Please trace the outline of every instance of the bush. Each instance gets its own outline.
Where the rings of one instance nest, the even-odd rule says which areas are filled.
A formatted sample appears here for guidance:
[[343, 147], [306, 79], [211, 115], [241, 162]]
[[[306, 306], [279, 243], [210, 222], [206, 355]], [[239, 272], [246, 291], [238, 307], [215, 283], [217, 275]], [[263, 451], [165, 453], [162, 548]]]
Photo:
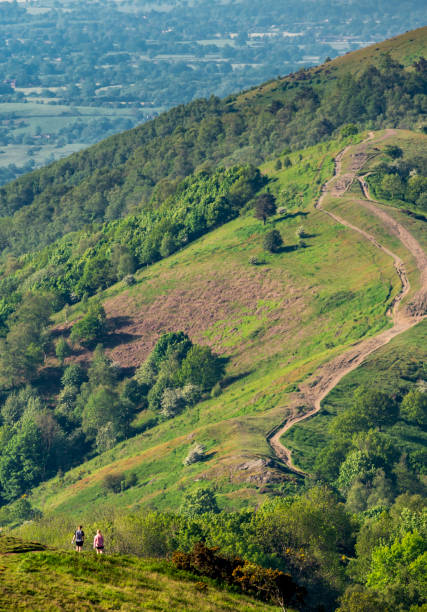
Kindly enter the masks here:
[[283, 244], [283, 240], [279, 231], [277, 230], [271, 230], [265, 234], [263, 242], [263, 247], [265, 250], [273, 253], [278, 251]]
[[69, 356], [71, 353], [71, 348], [66, 340], [62, 337], [60, 337], [56, 343], [55, 348], [55, 352], [58, 359], [61, 365], [61, 367], [64, 363], [65, 358]]
[[127, 274], [123, 279], [125, 285], [130, 286], [136, 284], [136, 280], [134, 275], [132, 274]]
[[172, 563], [178, 568], [225, 582], [230, 585], [237, 587], [243, 592], [256, 597], [259, 599], [277, 604], [283, 608], [292, 604], [301, 604], [305, 593], [303, 589], [294, 582], [291, 576], [278, 570], [266, 569], [255, 563], [249, 563], [238, 557], [228, 557], [219, 553], [217, 547], [209, 548], [204, 543], [198, 542], [190, 553], [174, 552], [172, 556]]
[[212, 398], [219, 397], [222, 393], [222, 388], [220, 383], [219, 382], [215, 384], [211, 391], [211, 396]]
[[346, 137], [357, 134], [358, 133], [358, 129], [356, 125], [351, 123], [342, 127], [340, 131], [341, 137], [345, 138]]
[[106, 331], [106, 315], [103, 306], [100, 304], [95, 303], [90, 306], [87, 314], [78, 322], [73, 327], [70, 335], [70, 339], [73, 344], [78, 343], [89, 348], [93, 347], [104, 335]]
[[118, 472], [114, 473], [110, 473], [105, 476], [102, 481], [102, 485], [108, 492], [119, 493], [124, 486], [125, 476], [123, 472]]
[[298, 239], [306, 237], [307, 235], [303, 226], [299, 226], [296, 231], [296, 236]]
[[190, 450], [186, 458], [184, 459], [183, 464], [187, 466], [197, 462], [203, 461], [206, 455], [206, 450], [204, 445], [196, 443]]

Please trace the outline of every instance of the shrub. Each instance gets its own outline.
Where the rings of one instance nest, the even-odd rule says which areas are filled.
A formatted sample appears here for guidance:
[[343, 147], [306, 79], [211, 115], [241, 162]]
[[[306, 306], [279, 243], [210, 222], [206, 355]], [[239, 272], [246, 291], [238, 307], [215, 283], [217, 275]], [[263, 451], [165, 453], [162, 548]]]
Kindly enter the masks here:
[[358, 133], [358, 129], [356, 125], [352, 123], [351, 123], [342, 127], [340, 131], [341, 137], [345, 138], [346, 137], [357, 134]]
[[90, 348], [94, 346], [104, 335], [106, 331], [106, 315], [103, 306], [99, 303], [95, 303], [90, 306], [87, 314], [79, 321], [74, 325], [71, 332], [70, 339], [73, 344], [79, 343]]
[[123, 472], [117, 472], [115, 473], [110, 473], [104, 476], [102, 481], [102, 485], [107, 491], [115, 493], [119, 493], [123, 487], [122, 482], [125, 483], [125, 476]]
[[238, 557], [228, 557], [219, 553], [217, 547], [209, 548], [204, 543], [200, 542], [195, 544], [193, 549], [190, 553], [174, 552], [172, 556], [172, 563], [178, 568], [225, 582], [230, 585], [237, 587], [242, 591], [263, 600], [277, 604], [283, 608], [292, 604], [301, 604], [305, 594], [305, 590], [297, 585], [289, 574], [284, 573], [278, 570], [266, 569], [257, 564], [248, 562]]
[[126, 475], [124, 482], [124, 488], [126, 489], [130, 488], [134, 486], [138, 483], [138, 478], [135, 472], [131, 472]]
[[58, 359], [61, 365], [62, 366], [66, 357], [68, 357], [71, 353], [71, 349], [67, 341], [62, 337], [60, 337], [56, 343], [55, 348], [55, 352]]
[[134, 285], [136, 282], [135, 276], [132, 274], [127, 274], [123, 279], [125, 285], [130, 286]]
[[258, 265], [259, 263], [259, 261], [257, 257], [256, 256], [252, 256], [248, 258], [250, 259], [248, 260], [250, 265]]
[[184, 459], [183, 464], [187, 466], [197, 462], [203, 461], [206, 455], [206, 450], [204, 445], [196, 443], [190, 450], [186, 458]]
[[215, 384], [211, 391], [211, 396], [212, 398], [219, 397], [222, 393], [222, 388], [220, 383], [219, 382]]
[[263, 247], [265, 250], [273, 253], [278, 251], [283, 244], [283, 240], [281, 235], [278, 230], [271, 230], [265, 234], [263, 242]]
[[307, 235], [303, 226], [299, 226], [296, 231], [296, 236], [298, 239], [306, 237]]

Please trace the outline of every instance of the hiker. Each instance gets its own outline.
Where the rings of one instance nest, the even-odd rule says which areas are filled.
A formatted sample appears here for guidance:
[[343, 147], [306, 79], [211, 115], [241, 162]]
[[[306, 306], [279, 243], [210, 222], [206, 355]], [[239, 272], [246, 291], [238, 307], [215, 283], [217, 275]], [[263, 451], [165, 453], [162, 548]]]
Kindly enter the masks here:
[[100, 530], [98, 529], [96, 534], [94, 538], [93, 547], [97, 552], [97, 554], [103, 554], [104, 550], [104, 539], [102, 534]]
[[77, 552], [82, 552], [84, 541], [85, 534], [84, 533], [83, 528], [80, 524], [76, 530], [73, 537], [72, 542], [73, 543], [75, 542]]

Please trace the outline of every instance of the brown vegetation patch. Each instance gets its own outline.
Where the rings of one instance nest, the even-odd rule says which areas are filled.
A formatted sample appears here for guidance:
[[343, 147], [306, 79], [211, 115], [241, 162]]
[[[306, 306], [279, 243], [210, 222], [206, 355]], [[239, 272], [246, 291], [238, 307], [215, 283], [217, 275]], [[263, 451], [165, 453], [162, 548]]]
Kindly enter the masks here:
[[[171, 280], [172, 289], [156, 296], [155, 299], [144, 302], [143, 290], [140, 304], [138, 306], [138, 297], [132, 298], [125, 294], [116, 297], [105, 302], [105, 308], [109, 319], [117, 319], [121, 317], [125, 322], [118, 331], [120, 335], [128, 340], [111, 349], [111, 357], [125, 367], [134, 367], [139, 365], [149, 354], [161, 334], [171, 331], [181, 330], [187, 333], [195, 341], [206, 343], [204, 332], [219, 323], [218, 332], [221, 332], [221, 323], [236, 322], [235, 333], [239, 331], [239, 319], [243, 316], [267, 316], [270, 322], [278, 321], [267, 334], [275, 336], [291, 326], [291, 303], [302, 298], [290, 290], [282, 272], [270, 271], [261, 268], [255, 271], [237, 267], [224, 273], [206, 267], [204, 272], [193, 277], [184, 279], [176, 286], [176, 279]], [[228, 352], [221, 333], [213, 334], [209, 344], [219, 353]], [[283, 303], [283, 308], [265, 313], [259, 304], [260, 300], [268, 300]], [[246, 343], [239, 343], [239, 353], [247, 349]], [[156, 281], [151, 281], [147, 289], [155, 288]]]

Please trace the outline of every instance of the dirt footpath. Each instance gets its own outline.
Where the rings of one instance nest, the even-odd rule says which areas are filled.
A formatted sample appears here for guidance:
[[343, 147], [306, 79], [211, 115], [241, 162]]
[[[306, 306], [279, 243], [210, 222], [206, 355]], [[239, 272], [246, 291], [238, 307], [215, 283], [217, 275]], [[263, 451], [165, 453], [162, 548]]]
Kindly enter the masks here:
[[[358, 204], [366, 208], [380, 219], [387, 230], [398, 238], [414, 257], [420, 273], [421, 288], [406, 308], [401, 308], [401, 302], [411, 289], [404, 263], [400, 257], [378, 242], [374, 236], [333, 213], [322, 208], [322, 204], [326, 196], [341, 197], [346, 193], [367, 160], [367, 144], [375, 136], [371, 132], [368, 138], [359, 145], [346, 147], [335, 159], [335, 176], [323, 186], [321, 195], [315, 207], [329, 216], [339, 223], [357, 232], [387, 254], [392, 257], [396, 271], [401, 281], [401, 290], [395, 298], [387, 314], [392, 318], [393, 326], [374, 337], [358, 342], [348, 350], [322, 366], [310, 378], [300, 385], [300, 391], [292, 397], [289, 416], [286, 421], [273, 431], [268, 437], [268, 441], [276, 455], [283, 460], [291, 471], [304, 475], [303, 471], [295, 466], [292, 461], [291, 451], [280, 442], [281, 436], [296, 424], [320, 412], [322, 401], [344, 376], [359, 366], [367, 356], [386, 344], [393, 338], [420, 322], [427, 314], [427, 256], [421, 246], [411, 233], [387, 213], [382, 206], [370, 198], [366, 181], [362, 178], [358, 178], [366, 200], [354, 198]], [[342, 174], [342, 164], [344, 157], [352, 150], [349, 167], [346, 173]], [[392, 134], [394, 130], [387, 130], [382, 139]], [[301, 407], [305, 412], [300, 415]]]

